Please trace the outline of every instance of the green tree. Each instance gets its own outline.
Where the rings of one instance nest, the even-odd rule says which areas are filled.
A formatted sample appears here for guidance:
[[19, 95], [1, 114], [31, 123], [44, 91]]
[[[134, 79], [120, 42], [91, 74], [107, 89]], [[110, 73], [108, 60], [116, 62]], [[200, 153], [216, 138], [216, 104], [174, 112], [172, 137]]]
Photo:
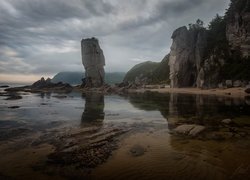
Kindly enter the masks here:
[[195, 24], [190, 23], [188, 26], [189, 26], [189, 30], [195, 30], [204, 29], [204, 22], [202, 20], [198, 19], [197, 19]]

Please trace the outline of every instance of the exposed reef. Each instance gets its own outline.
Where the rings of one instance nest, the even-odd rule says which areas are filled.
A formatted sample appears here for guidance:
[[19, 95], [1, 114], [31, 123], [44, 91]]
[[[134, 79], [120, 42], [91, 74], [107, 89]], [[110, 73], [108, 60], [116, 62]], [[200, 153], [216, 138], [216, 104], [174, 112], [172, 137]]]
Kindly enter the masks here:
[[35, 82], [31, 85], [18, 87], [9, 88], [5, 89], [5, 91], [10, 92], [16, 92], [20, 91], [29, 92], [42, 92], [46, 91], [55, 92], [68, 92], [72, 91], [73, 87], [70, 85], [66, 83], [58, 82], [60, 83], [53, 83], [50, 78], [48, 78], [45, 80], [43, 76], [41, 79]]

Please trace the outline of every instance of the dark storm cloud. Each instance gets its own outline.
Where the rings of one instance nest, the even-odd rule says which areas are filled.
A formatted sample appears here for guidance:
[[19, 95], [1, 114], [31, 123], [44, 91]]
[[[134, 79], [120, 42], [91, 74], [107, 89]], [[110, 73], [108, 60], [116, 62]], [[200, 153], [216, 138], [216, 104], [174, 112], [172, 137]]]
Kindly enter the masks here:
[[176, 28], [193, 22], [199, 18], [207, 22], [217, 13], [223, 13], [228, 4], [229, 0], [130, 0], [123, 1], [113, 0], [5, 0], [0, 0], [0, 73], [27, 73], [54, 74], [60, 71], [70, 70], [68, 71], [82, 70], [79, 43], [82, 38], [95, 36], [99, 38], [105, 54], [107, 63], [107, 70], [114, 71], [125, 71], [140, 60], [155, 60], [160, 61], [168, 51], [171, 41], [171, 33]]

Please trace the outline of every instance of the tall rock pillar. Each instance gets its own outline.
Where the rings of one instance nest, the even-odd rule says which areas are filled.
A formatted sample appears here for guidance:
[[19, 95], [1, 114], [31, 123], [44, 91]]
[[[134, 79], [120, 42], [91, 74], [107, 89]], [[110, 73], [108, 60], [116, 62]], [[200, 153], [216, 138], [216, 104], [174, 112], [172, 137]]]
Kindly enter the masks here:
[[81, 46], [82, 62], [85, 69], [85, 80], [83, 83], [85, 86], [90, 87], [99, 87], [103, 85], [104, 85], [105, 72], [104, 69], [105, 64], [105, 60], [102, 49], [100, 48], [98, 40], [99, 39], [93, 38], [82, 39], [81, 44]]

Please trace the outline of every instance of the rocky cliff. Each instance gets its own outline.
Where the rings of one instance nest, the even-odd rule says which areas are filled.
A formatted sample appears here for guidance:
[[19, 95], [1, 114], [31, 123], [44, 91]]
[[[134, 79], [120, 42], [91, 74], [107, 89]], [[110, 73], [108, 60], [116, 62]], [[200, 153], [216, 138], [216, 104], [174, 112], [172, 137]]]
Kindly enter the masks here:
[[173, 32], [172, 39], [173, 40], [171, 48], [169, 60], [171, 87], [191, 87], [212, 88], [217, 87], [228, 79], [234, 80], [249, 81], [250, 79], [249, 73], [247, 69], [249, 69], [250, 43], [250, 0], [232, 0], [230, 7], [227, 11], [225, 17], [217, 16], [213, 19], [207, 28], [204, 28], [202, 22], [197, 20], [196, 24], [191, 24], [188, 28], [184, 26], [177, 29]]
[[82, 62], [84, 66], [85, 70], [85, 78], [83, 84], [84, 86], [93, 87], [99, 87], [103, 85], [104, 83], [105, 73], [104, 68], [105, 64], [105, 60], [102, 49], [100, 48], [99, 44], [98, 39], [94, 38], [89, 38], [85, 39], [82, 39], [81, 44]]
[[242, 86], [250, 83], [250, 27], [250, 0], [231, 0], [229, 8], [226, 12], [225, 16], [216, 15], [209, 24], [208, 27], [204, 27], [202, 21], [198, 19], [195, 24], [189, 24], [189, 27], [184, 26], [175, 30], [172, 35], [172, 43], [170, 53], [166, 56], [162, 62], [157, 65], [147, 62], [134, 66], [127, 74], [124, 81], [138, 82], [143, 82], [143, 84], [166, 82], [170, 79], [170, 86], [174, 88], [179, 87], [188, 87], [211, 88], [229, 86], [227, 87], [233, 86], [238, 87], [240, 83]]
[[201, 28], [195, 29], [188, 29], [184, 26], [179, 28], [174, 31], [172, 36], [173, 42], [171, 48], [169, 60], [170, 72], [171, 87], [182, 87], [195, 86], [198, 79], [198, 84], [202, 84], [203, 78], [201, 64], [204, 54], [204, 47], [206, 47], [206, 35], [205, 30]]
[[231, 53], [233, 53], [236, 51], [240, 51], [242, 56], [245, 57], [249, 57], [250, 55], [250, 0], [234, 0], [233, 2], [232, 0], [230, 7], [227, 12], [226, 16], [227, 22], [227, 26], [226, 30], [227, 38], [229, 42]]

